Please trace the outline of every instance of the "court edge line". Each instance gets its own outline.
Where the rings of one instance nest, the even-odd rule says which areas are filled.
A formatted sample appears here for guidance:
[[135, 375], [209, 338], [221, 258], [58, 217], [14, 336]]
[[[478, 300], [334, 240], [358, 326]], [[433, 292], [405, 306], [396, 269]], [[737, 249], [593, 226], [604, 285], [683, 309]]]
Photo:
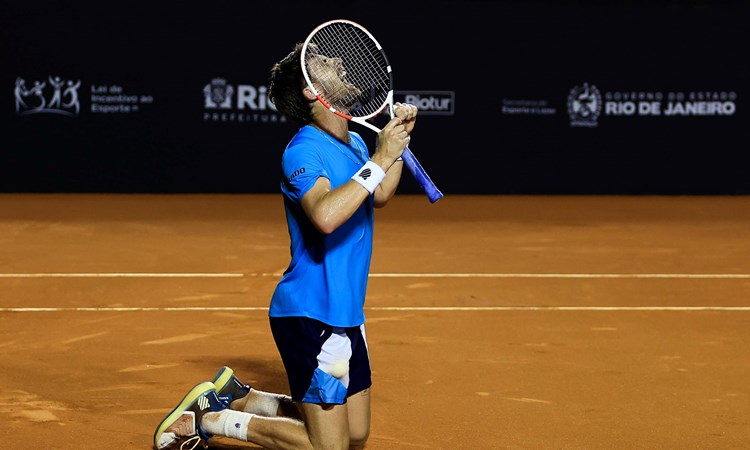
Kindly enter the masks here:
[[0, 278], [241, 278], [245, 276], [243, 273], [18, 273], [14, 274], [0, 274]]
[[[584, 279], [609, 278], [643, 278], [680, 279], [684, 278], [707, 279], [730, 279], [734, 278], [743, 279], [750, 279], [750, 274], [670, 274], [648, 273], [633, 274], [619, 273], [603, 273], [599, 274], [593, 273], [374, 273], [369, 275], [372, 278], [561, 278]], [[249, 276], [281, 276], [282, 274], [263, 273], [261, 274], [246, 274]]]
[[[577, 279], [750, 279], [750, 274], [695, 274], [681, 273], [671, 274], [649, 273], [635, 273], [631, 274], [623, 273], [488, 273], [371, 273], [369, 278], [524, 278]], [[256, 277], [281, 277], [283, 273], [143, 273], [8, 273], [0, 274], [0, 278], [233, 278]]]
[[[484, 307], [478, 306], [476, 307], [366, 307], [365, 311], [410, 311], [414, 312], [425, 311], [555, 311], [683, 311], [687, 312], [698, 311], [750, 311], [750, 306], [602, 306], [490, 306]], [[69, 308], [59, 307], [51, 308], [35, 307], [11, 308], [0, 308], [0, 312], [197, 312], [235, 311], [233, 312], [268, 311], [268, 307], [73, 307]]]

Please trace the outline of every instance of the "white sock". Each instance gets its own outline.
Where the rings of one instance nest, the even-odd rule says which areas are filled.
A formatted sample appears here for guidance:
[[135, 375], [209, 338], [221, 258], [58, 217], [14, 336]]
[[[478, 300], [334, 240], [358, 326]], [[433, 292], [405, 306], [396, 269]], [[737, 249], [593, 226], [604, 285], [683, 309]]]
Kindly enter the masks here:
[[253, 391], [256, 395], [253, 399], [245, 404], [244, 412], [253, 413], [262, 416], [269, 417], [273, 417], [277, 416], [277, 412], [282, 398], [284, 398], [284, 395], [271, 393], [260, 391], [254, 389]]
[[226, 409], [222, 411], [214, 413], [206, 413], [201, 420], [201, 425], [205, 432], [212, 435], [222, 436], [247, 441], [247, 431], [250, 420], [256, 415], [250, 413]]

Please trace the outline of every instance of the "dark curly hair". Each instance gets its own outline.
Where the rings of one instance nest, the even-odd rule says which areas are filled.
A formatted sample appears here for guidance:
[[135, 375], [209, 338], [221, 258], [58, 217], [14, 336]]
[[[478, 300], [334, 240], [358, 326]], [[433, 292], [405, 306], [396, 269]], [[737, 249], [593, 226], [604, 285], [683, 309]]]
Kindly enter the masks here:
[[305, 125], [313, 121], [312, 111], [310, 103], [303, 95], [302, 91], [305, 85], [302, 72], [300, 60], [302, 48], [302, 43], [295, 44], [293, 51], [280, 61], [274, 64], [271, 70], [269, 85], [269, 97], [279, 111], [292, 121]]

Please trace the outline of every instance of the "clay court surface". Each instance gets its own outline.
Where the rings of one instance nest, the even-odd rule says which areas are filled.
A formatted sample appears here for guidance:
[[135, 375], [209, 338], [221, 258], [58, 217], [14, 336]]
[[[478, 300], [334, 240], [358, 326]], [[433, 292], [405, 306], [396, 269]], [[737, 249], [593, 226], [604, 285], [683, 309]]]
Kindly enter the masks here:
[[[750, 197], [688, 197], [448, 196], [434, 205], [421, 196], [397, 196], [388, 207], [376, 212], [375, 249], [366, 311], [373, 372], [373, 420], [369, 449], [737, 449], [750, 447]], [[8, 449], [150, 449], [155, 426], [194, 384], [212, 378], [221, 365], [230, 365], [243, 380], [262, 390], [287, 392], [286, 378], [267, 324], [267, 307], [274, 285], [288, 262], [288, 239], [279, 195], [12, 195], [0, 195], [0, 410], [2, 446]], [[214, 439], [210, 448], [256, 448], [250, 444]]]

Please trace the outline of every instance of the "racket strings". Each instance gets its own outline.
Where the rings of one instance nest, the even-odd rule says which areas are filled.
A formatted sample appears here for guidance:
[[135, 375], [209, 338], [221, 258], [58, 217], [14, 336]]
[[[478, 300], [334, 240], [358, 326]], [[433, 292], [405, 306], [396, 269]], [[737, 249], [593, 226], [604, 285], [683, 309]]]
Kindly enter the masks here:
[[382, 50], [362, 29], [347, 23], [333, 23], [320, 29], [309, 41], [305, 64], [312, 81], [320, 87], [320, 94], [324, 101], [334, 109], [355, 117], [370, 117], [380, 112], [385, 106], [392, 87], [390, 68]]

